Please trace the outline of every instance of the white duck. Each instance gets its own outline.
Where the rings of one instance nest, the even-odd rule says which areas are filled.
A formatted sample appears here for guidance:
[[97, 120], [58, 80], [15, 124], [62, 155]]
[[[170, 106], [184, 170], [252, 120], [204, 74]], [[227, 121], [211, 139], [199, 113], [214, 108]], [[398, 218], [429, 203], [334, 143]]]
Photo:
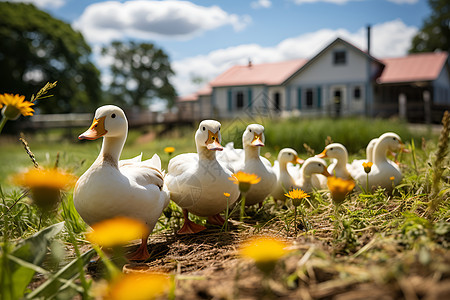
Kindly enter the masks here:
[[161, 162], [156, 153], [150, 160], [142, 161], [140, 156], [124, 161], [119, 161], [121, 152], [127, 137], [128, 129], [128, 124], [125, 114], [119, 107], [111, 105], [101, 106], [96, 110], [93, 122], [89, 129], [79, 136], [80, 141], [84, 139], [92, 140], [103, 137], [103, 144], [99, 155], [90, 168], [79, 178], [74, 191], [74, 204], [77, 211], [87, 224], [92, 225], [98, 222], [118, 216], [125, 216], [139, 220], [146, 224], [149, 234], [142, 237], [142, 242], [139, 248], [131, 255], [130, 260], [144, 260], [150, 257], [147, 247], [147, 240], [163, 210], [168, 205], [169, 199], [168, 191], [164, 187], [164, 175], [161, 169]]
[[[387, 192], [391, 192], [394, 186], [398, 184], [402, 179], [402, 174], [399, 168], [387, 159], [386, 155], [388, 150], [394, 152], [401, 150], [403, 144], [400, 137], [397, 134], [390, 132], [381, 135], [376, 142], [373, 152], [373, 165], [369, 174], [368, 174], [370, 189], [374, 190], [379, 187], [384, 188]], [[362, 166], [358, 168], [353, 169], [353, 176], [362, 188], [366, 188], [367, 176]]]
[[322, 158], [330, 158], [334, 159], [334, 162], [328, 166], [328, 173], [332, 174], [337, 177], [343, 179], [348, 180], [352, 179], [351, 175], [349, 171], [352, 168], [350, 164], [348, 164], [348, 153], [344, 145], [337, 143], [333, 143], [326, 146], [325, 149], [319, 154], [315, 157]]
[[323, 176], [327, 177], [331, 176], [327, 170], [327, 166], [324, 160], [320, 158], [316, 157], [311, 157], [306, 159], [303, 164], [300, 170], [300, 177], [295, 183], [296, 187], [301, 189], [307, 193], [311, 193], [315, 189], [319, 189], [323, 186], [314, 185], [312, 179], [313, 175], [318, 174], [325, 175]]
[[277, 181], [271, 193], [275, 200], [285, 200], [286, 198], [285, 194], [294, 188], [297, 188], [294, 175], [290, 171], [294, 171], [294, 167], [288, 169], [288, 164], [302, 164], [303, 160], [299, 158], [297, 153], [294, 149], [288, 148], [284, 148], [279, 152], [277, 161], [275, 161], [273, 168], [277, 177]]
[[[232, 176], [232, 172], [216, 159], [216, 151], [220, 151], [224, 149], [220, 144], [221, 140], [220, 123], [213, 120], [204, 120], [200, 124], [195, 136], [195, 140], [197, 153], [187, 153], [176, 156], [170, 160], [168, 168], [168, 173], [166, 177], [166, 183], [169, 190], [171, 199], [183, 209], [184, 221], [184, 226], [177, 232], [180, 234], [196, 233], [206, 228], [189, 220], [188, 212], [201, 217], [208, 217], [208, 221], [213, 224], [222, 225], [224, 221], [220, 214], [227, 206], [227, 198], [228, 198], [228, 205], [232, 205], [239, 197], [239, 191], [238, 186], [228, 179]], [[230, 193], [229, 197], [224, 197], [224, 193]]]
[[351, 168], [348, 170], [356, 168], [357, 169], [361, 168], [362, 164], [362, 163], [369, 162], [373, 162], [373, 150], [378, 138], [373, 138], [368, 144], [366, 148], [366, 159], [363, 159], [353, 160], [351, 164]]
[[[241, 156], [239, 160], [232, 159], [230, 162], [235, 173], [241, 171], [250, 174], [255, 174], [261, 179], [259, 183], [251, 186], [245, 197], [246, 205], [262, 204], [265, 199], [272, 191], [277, 179], [271, 164], [267, 159], [260, 156], [260, 147], [264, 146], [265, 139], [263, 126], [258, 124], [248, 125], [242, 136], [242, 142], [244, 150], [243, 157]], [[227, 151], [224, 151], [219, 160], [226, 162], [228, 157]], [[233, 155], [238, 151], [232, 151]], [[234, 155], [230, 157], [234, 158]]]

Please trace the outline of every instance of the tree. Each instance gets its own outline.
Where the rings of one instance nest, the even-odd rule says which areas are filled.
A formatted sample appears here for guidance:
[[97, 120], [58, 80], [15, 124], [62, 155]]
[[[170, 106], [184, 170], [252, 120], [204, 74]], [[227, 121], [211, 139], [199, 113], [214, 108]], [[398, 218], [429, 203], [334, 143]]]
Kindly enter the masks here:
[[102, 48], [102, 54], [111, 56], [113, 59], [110, 69], [112, 76], [112, 80], [109, 91], [116, 102], [131, 106], [143, 107], [149, 104], [153, 98], [158, 98], [168, 100], [169, 107], [173, 105], [176, 95], [175, 89], [170, 82], [170, 78], [174, 73], [170, 65], [169, 59], [165, 52], [152, 44], [146, 43], [136, 43], [131, 41], [127, 43], [123, 43], [119, 41], [113, 41], [110, 46]]
[[90, 60], [91, 50], [80, 33], [73, 30], [69, 24], [57, 19], [29, 4], [4, 2], [0, 2], [0, 93], [11, 93], [24, 95], [29, 99], [31, 95], [35, 93], [47, 82], [58, 81], [58, 85], [51, 93], [56, 97], [39, 102], [37, 107], [45, 113], [73, 112], [90, 111], [100, 103], [101, 87], [98, 70]]
[[423, 52], [432, 52], [436, 50], [449, 51], [450, 49], [450, 2], [447, 0], [428, 0], [429, 4], [432, 10], [431, 16], [425, 21], [420, 31], [413, 39], [411, 48], [409, 51], [410, 53]]

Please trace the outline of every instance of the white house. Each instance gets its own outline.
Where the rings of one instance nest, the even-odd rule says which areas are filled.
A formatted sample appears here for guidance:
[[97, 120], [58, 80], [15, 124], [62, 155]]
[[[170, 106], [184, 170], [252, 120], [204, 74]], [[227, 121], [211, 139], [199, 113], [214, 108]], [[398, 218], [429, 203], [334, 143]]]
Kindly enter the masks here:
[[441, 52], [414, 54], [397, 58], [378, 59], [338, 37], [310, 60], [300, 59], [275, 63], [253, 64], [234, 66], [218, 76], [205, 87], [193, 95], [179, 98], [178, 104], [185, 107], [181, 109], [185, 115], [192, 111], [191, 119], [198, 120], [208, 118], [224, 119], [250, 114], [311, 115], [327, 115], [331, 116], [352, 115], [359, 115], [387, 117], [395, 115], [415, 121], [439, 121], [444, 109], [450, 109], [450, 73], [449, 56], [447, 52]]

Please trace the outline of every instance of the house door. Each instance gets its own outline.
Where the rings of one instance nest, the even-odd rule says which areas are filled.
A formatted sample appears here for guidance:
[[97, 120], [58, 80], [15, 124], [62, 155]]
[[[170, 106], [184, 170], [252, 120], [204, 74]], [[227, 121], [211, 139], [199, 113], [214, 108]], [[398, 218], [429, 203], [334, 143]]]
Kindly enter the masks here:
[[336, 117], [339, 117], [341, 113], [341, 103], [342, 93], [341, 89], [335, 89], [334, 92], [333, 102], [334, 108], [335, 113]]

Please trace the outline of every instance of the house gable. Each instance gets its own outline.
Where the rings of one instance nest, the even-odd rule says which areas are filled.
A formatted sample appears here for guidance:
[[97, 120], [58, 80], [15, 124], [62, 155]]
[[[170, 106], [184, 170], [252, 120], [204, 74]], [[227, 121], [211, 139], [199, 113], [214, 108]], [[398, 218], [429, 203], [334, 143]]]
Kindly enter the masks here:
[[379, 61], [358, 48], [340, 38], [338, 38], [330, 44], [310, 60], [300, 69], [289, 77], [283, 84], [286, 85], [297, 85], [301, 81], [302, 84], [308, 84], [346, 82], [352, 82], [367, 81], [367, 58], [372, 63], [372, 76], [380, 71], [384, 64]]

